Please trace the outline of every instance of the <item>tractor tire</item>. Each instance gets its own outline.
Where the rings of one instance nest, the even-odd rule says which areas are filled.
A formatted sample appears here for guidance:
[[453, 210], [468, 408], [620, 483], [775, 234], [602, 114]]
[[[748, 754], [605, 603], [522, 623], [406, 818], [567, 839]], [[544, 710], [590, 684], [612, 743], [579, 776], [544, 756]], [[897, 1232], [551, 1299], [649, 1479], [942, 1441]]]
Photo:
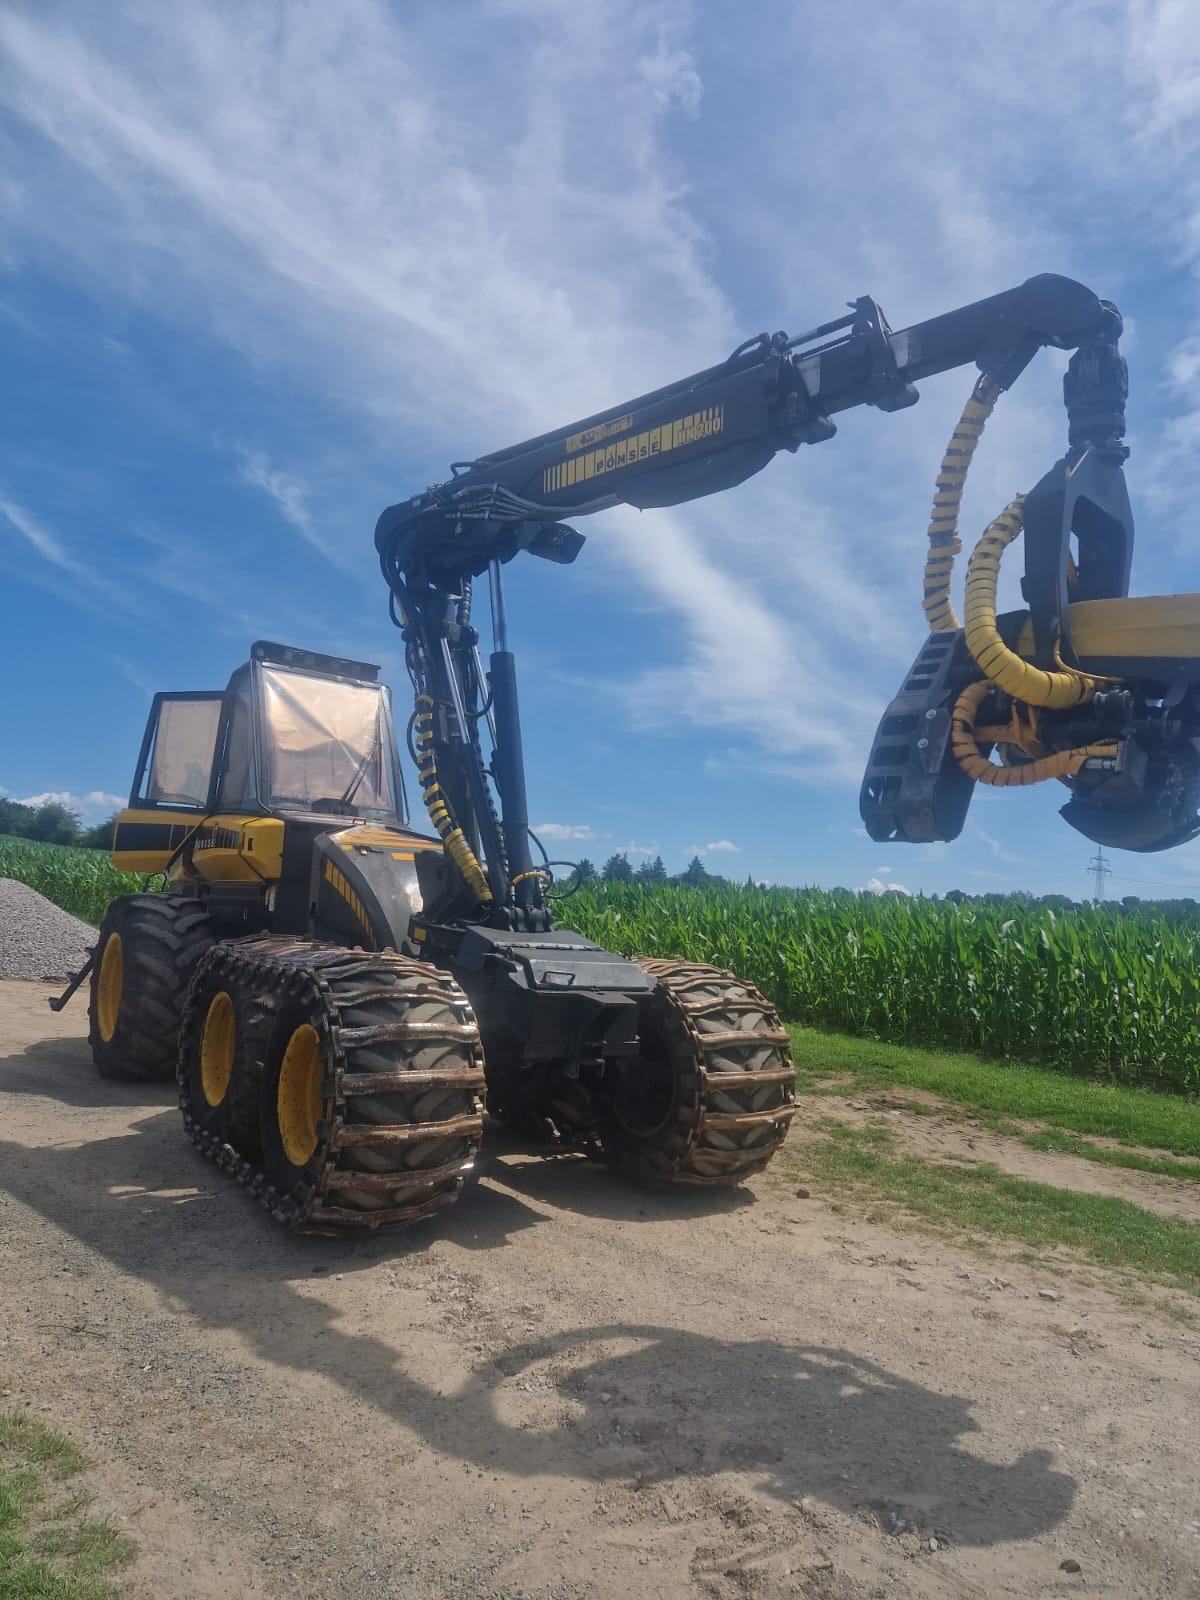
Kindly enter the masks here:
[[727, 971], [696, 963], [642, 959], [638, 963], [658, 981], [640, 1016], [641, 1055], [622, 1069], [610, 1094], [596, 1098], [605, 1161], [614, 1171], [641, 1186], [655, 1189], [735, 1186], [764, 1168], [781, 1145], [793, 1114], [795, 1069], [788, 1052], [788, 1037], [772, 1007], [757, 990]]
[[217, 943], [199, 961], [186, 996], [180, 1033], [177, 1071], [181, 1106], [187, 1130], [232, 1147], [239, 1155], [253, 1159], [261, 1154], [260, 1109], [263, 1043], [276, 1014], [272, 996], [257, 993], [245, 983], [239, 965], [229, 958], [227, 945]]
[[[220, 944], [197, 973], [189, 1000], [180, 1060], [181, 1105], [188, 1134], [206, 1157], [234, 1174], [276, 1218], [298, 1230], [323, 1232], [402, 1227], [456, 1201], [472, 1173], [482, 1136], [483, 1058], [477, 1026], [466, 996], [449, 973], [390, 950], [371, 952], [286, 936], [263, 936]], [[235, 1108], [247, 1110], [256, 1088], [259, 1151], [251, 1150]], [[204, 1032], [210, 1013], [213, 1018], [205, 1093]], [[229, 1011], [242, 1028], [232, 1048], [227, 1037]]]
[[106, 1079], [130, 1081], [168, 1081], [175, 1076], [180, 1026], [188, 985], [198, 963], [215, 940], [209, 916], [193, 899], [159, 894], [138, 894], [120, 898], [110, 905], [99, 931], [91, 980], [89, 1012], [89, 1041], [98, 1073]]

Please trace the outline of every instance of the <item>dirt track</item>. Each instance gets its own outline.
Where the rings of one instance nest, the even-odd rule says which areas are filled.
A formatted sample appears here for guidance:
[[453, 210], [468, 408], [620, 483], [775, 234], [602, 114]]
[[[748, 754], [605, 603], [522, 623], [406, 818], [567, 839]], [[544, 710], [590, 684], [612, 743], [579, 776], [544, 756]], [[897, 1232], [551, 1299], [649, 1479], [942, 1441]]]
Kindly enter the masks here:
[[1200, 1596], [1200, 1474], [1196, 1466], [1200, 1336], [1125, 1305], [1105, 1284], [978, 1256], [841, 1210], [836, 1196], [795, 1197], [795, 1177], [771, 1174], [744, 1198], [664, 1200], [636, 1195], [582, 1161], [546, 1162], [494, 1141], [481, 1182], [448, 1218], [399, 1239], [354, 1244], [286, 1236], [184, 1143], [170, 1089], [128, 1090], [96, 1080], [85, 1045], [83, 1005], [52, 1018], [43, 984], [0, 983], [0, 1389], [77, 1435], [94, 1459], [101, 1504], [128, 1523], [142, 1550], [129, 1590], [140, 1597], [533, 1597], [537, 1600], [1007, 1595]]

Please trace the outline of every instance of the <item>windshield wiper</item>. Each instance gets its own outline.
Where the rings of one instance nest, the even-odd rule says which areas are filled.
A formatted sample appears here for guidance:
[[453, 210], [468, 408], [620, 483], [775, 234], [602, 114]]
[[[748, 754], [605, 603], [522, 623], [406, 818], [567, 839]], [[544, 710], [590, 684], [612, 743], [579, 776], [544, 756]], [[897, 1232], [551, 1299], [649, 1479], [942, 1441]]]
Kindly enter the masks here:
[[375, 734], [371, 745], [360, 761], [345, 791], [339, 798], [338, 803], [342, 805], [351, 804], [371, 764], [380, 752], [382, 740], [377, 719]]

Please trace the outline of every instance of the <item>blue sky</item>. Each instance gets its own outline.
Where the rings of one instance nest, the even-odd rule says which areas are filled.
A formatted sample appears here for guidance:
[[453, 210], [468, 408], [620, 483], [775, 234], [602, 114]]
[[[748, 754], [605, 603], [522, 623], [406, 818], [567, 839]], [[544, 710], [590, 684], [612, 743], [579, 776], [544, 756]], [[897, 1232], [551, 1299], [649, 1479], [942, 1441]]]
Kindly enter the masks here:
[[[449, 461], [496, 449], [712, 363], [760, 328], [802, 330], [870, 292], [899, 327], [1053, 269], [1077, 277], [1123, 307], [1131, 372], [1129, 476], [1139, 528], [1133, 587], [1143, 593], [1200, 589], [1194, 518], [1200, 481], [1200, 19], [1189, 1], [982, 5], [760, 2], [734, 8], [705, 0], [444, 0], [90, 5], [0, 6], [0, 566], [3, 576], [1, 789], [12, 795], [71, 794], [94, 816], [126, 789], [152, 689], [220, 686], [256, 636], [379, 659], [401, 700], [406, 684], [371, 541], [379, 509], [445, 475]], [[581, 522], [589, 543], [573, 569], [521, 559], [508, 569], [512, 635], [520, 658], [533, 816], [563, 855], [651, 850], [677, 870], [698, 847], [715, 870], [785, 882], [1084, 893], [1089, 844], [1056, 818], [1062, 790], [978, 795], [962, 839], [926, 850], [870, 844], [857, 821], [857, 786], [876, 720], [923, 639], [919, 578], [931, 478], [973, 374], [933, 379], [908, 413], [847, 413], [833, 442], [780, 459], [742, 488], [670, 512], [601, 514]], [[1044, 355], [998, 409], [978, 457], [962, 525], [970, 533], [1062, 453], [1061, 358]], [[1114, 860], [1113, 892], [1200, 887], [1200, 849]]]

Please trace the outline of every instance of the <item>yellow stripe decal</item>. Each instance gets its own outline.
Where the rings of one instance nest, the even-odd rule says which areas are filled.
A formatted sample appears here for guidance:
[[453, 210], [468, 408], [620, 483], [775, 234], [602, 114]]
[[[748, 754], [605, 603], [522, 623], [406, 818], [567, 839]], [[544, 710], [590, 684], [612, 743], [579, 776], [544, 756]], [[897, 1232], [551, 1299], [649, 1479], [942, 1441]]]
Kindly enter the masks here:
[[347, 904], [354, 916], [366, 933], [372, 948], [376, 947], [375, 937], [361, 900], [340, 871], [327, 860], [324, 864], [324, 877]]
[[[543, 492], [550, 493], [569, 488], [674, 449], [702, 441], [723, 431], [724, 406], [713, 406], [620, 440], [570, 456], [567, 460], [544, 469]], [[584, 433], [567, 439], [567, 450], [588, 439]], [[627, 426], [631, 419], [626, 418], [621, 422]], [[616, 424], [607, 424], [611, 432]]]

